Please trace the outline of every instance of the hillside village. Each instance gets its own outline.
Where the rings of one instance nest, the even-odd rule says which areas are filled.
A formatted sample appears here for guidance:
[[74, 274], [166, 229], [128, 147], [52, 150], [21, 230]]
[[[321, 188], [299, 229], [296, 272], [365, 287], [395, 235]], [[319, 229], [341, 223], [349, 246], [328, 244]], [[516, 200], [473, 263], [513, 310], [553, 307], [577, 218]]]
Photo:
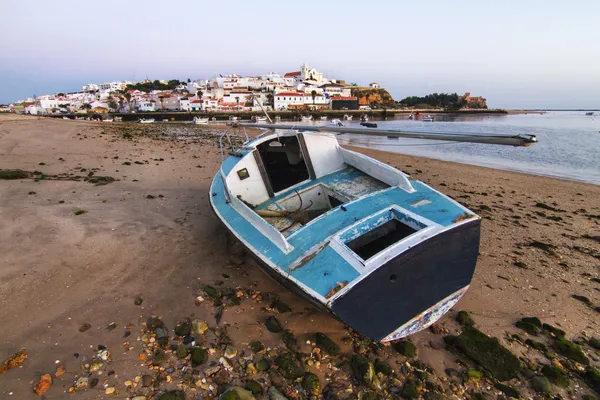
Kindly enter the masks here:
[[288, 72], [283, 75], [273, 72], [260, 76], [219, 75], [209, 79], [190, 80], [182, 82], [176, 80], [166, 81], [147, 81], [137, 82], [123, 81], [84, 85], [79, 92], [50, 94], [35, 97], [13, 103], [0, 110], [29, 114], [81, 113], [92, 112], [97, 113], [118, 112], [127, 113], [161, 111], [185, 111], [189, 112], [206, 111], [214, 112], [243, 111], [260, 111], [261, 105], [270, 110], [308, 110], [313, 111], [326, 109], [341, 110], [353, 110], [372, 107], [395, 107], [395, 102], [389, 93], [373, 82], [366, 86], [359, 86], [354, 83], [348, 85], [344, 80], [327, 78], [321, 73], [305, 64], [298, 71]]

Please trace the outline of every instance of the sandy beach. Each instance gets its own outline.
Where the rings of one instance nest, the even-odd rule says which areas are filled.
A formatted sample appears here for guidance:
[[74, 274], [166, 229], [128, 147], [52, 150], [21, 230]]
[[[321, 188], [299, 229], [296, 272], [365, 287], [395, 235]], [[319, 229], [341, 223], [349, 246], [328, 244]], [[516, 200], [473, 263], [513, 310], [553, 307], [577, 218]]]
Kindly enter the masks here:
[[[415, 382], [417, 398], [496, 398], [503, 393], [487, 371], [482, 378], [465, 374], [466, 370], [483, 370], [471, 359], [447, 348], [444, 336], [460, 334], [462, 326], [455, 320], [457, 311], [467, 310], [479, 330], [496, 338], [528, 367], [530, 372], [503, 383], [519, 390], [523, 398], [551, 398], [551, 394], [577, 399], [594, 394], [585, 363], [571, 364], [560, 351], [542, 352], [523, 341], [533, 339], [554, 349], [556, 337], [525, 332], [514, 324], [524, 317], [535, 317], [564, 331], [568, 339], [579, 344], [590, 365], [599, 367], [600, 353], [589, 340], [600, 335], [600, 186], [363, 149], [355, 149], [402, 170], [463, 203], [483, 217], [480, 256], [472, 285], [463, 299], [432, 328], [408, 338], [417, 347], [417, 358], [408, 358], [390, 346], [379, 346], [358, 338], [333, 317], [315, 309], [268, 278], [229, 238], [209, 206], [208, 188], [221, 163], [216, 129], [192, 126], [184, 128], [190, 137], [181, 141], [173, 137], [176, 129], [128, 124], [0, 116], [0, 170], [27, 170], [25, 178], [0, 181], [0, 363], [24, 348], [28, 358], [18, 366], [0, 374], [0, 399], [40, 399], [33, 389], [45, 373], [50, 375], [53, 383], [43, 395], [48, 399], [160, 398], [167, 390], [184, 390], [187, 398], [213, 398], [229, 383], [243, 387], [252, 378], [265, 390], [255, 398], [266, 398], [269, 387], [274, 386], [288, 398], [310, 398], [293, 379], [284, 380], [274, 371], [248, 371], [247, 364], [265, 358], [272, 362], [285, 346], [281, 335], [265, 329], [265, 317], [273, 316], [296, 337], [305, 368], [317, 375], [328, 399], [333, 391], [341, 398], [408, 398], [407, 382]], [[157, 335], [147, 323], [151, 316], [160, 317], [173, 337], [173, 329], [185, 319], [207, 321], [208, 331], [194, 336], [196, 344], [208, 349], [209, 361], [194, 371], [187, 363], [191, 355], [178, 360], [175, 353], [182, 340], [171, 339], [172, 349], [157, 350]], [[354, 354], [387, 362], [395, 372], [388, 374], [379, 371], [379, 385], [358, 382], [339, 364]], [[571, 381], [565, 388], [553, 383], [547, 394], [533, 383], [543, 366], [560, 364]], [[323, 332], [341, 347], [341, 355], [325, 357], [315, 349], [315, 332]], [[254, 354], [248, 343], [259, 339], [268, 350]], [[236, 349], [228, 368], [219, 358]], [[222, 296], [212, 296], [206, 285], [217, 289]], [[214, 314], [221, 309], [223, 314], [218, 324]], [[212, 363], [216, 373], [203, 370]]]

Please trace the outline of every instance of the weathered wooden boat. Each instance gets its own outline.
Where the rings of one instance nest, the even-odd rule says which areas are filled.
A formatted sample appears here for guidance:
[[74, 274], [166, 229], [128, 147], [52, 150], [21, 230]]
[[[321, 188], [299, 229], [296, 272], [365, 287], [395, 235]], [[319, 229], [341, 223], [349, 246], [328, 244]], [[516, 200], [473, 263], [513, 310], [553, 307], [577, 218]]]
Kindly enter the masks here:
[[[449, 310], [467, 292], [473, 276], [479, 249], [480, 219], [474, 212], [427, 185], [388, 165], [339, 145], [335, 133], [350, 133], [515, 145], [527, 145], [536, 141], [535, 136], [463, 135], [326, 126], [258, 125], [238, 123], [237, 127], [269, 128], [264, 134], [246, 142], [225, 158], [210, 187], [210, 199], [213, 210], [224, 225], [248, 250], [265, 272], [321, 309], [328, 311], [357, 331], [375, 340], [392, 341], [427, 328]], [[230, 138], [228, 131], [220, 138]]]

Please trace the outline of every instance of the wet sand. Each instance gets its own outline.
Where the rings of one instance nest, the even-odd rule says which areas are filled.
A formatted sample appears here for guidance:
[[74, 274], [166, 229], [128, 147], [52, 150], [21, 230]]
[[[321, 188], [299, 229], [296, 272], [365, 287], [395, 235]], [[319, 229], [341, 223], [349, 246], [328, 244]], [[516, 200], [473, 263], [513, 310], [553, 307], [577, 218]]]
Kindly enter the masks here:
[[[81, 372], [82, 357], [92, 358], [99, 344], [110, 350], [112, 362], [105, 364], [98, 387], [77, 391], [75, 398], [127, 398], [134, 393], [148, 395], [176, 386], [181, 381], [164, 382], [152, 389], [127, 389], [124, 382], [149, 372], [139, 357], [145, 343], [139, 340], [148, 316], [160, 316], [169, 329], [185, 318], [200, 318], [215, 328], [214, 307], [203, 289], [207, 285], [241, 288], [247, 293], [273, 292], [292, 309], [292, 313], [275, 314], [284, 327], [294, 332], [302, 351], [310, 353], [312, 347], [306, 343], [317, 330], [330, 336], [346, 352], [353, 352], [343, 325], [327, 314], [319, 312], [266, 277], [251, 260], [236, 253], [209, 205], [208, 188], [221, 162], [216, 136], [184, 140], [123, 135], [122, 124], [24, 118], [16, 120], [0, 119], [0, 169], [21, 169], [66, 178], [67, 174], [115, 177], [116, 181], [99, 186], [80, 180], [34, 179], [0, 180], [0, 362], [24, 347], [29, 357], [21, 366], [0, 375], [0, 398], [39, 398], [31, 389], [43, 373], [52, 374], [54, 382], [46, 394], [48, 399], [72, 398], [68, 391]], [[534, 358], [529, 348], [506, 341], [505, 332], [524, 334], [513, 325], [520, 317], [535, 316], [564, 330], [569, 338], [588, 338], [599, 333], [599, 276], [600, 186], [362, 149], [355, 149], [405, 171], [468, 206], [483, 216], [480, 256], [472, 286], [460, 303], [436, 325], [455, 334], [461, 330], [454, 319], [457, 310], [469, 310], [479, 330], [497, 337], [516, 354]], [[227, 334], [239, 352], [256, 338], [272, 349], [281, 346], [281, 337], [264, 329], [264, 317], [274, 314], [261, 301], [249, 297], [238, 306], [226, 307], [218, 327], [229, 325]], [[460, 369], [457, 355], [444, 349], [442, 335], [427, 330], [409, 338], [417, 345], [420, 359], [432, 367], [440, 384], [445, 385], [445, 368]], [[455, 382], [460, 399], [475, 389]], [[573, 392], [574, 399], [592, 391], [582, 383]], [[324, 365], [311, 368], [326, 386]], [[583, 349], [597, 367], [599, 356], [589, 347]], [[188, 396], [208, 396], [214, 392], [192, 389]], [[533, 241], [552, 245], [546, 251], [530, 245]], [[586, 296], [592, 305], [576, 300], [572, 295]], [[58, 378], [53, 374], [60, 365], [67, 371]], [[397, 354], [389, 362], [404, 362]], [[144, 300], [140, 306], [133, 303], [136, 297]], [[517, 384], [526, 393], [531, 387]], [[554, 388], [554, 393], [565, 393], [564, 389]], [[115, 394], [104, 392], [114, 386]], [[79, 332], [85, 323], [91, 328]]]

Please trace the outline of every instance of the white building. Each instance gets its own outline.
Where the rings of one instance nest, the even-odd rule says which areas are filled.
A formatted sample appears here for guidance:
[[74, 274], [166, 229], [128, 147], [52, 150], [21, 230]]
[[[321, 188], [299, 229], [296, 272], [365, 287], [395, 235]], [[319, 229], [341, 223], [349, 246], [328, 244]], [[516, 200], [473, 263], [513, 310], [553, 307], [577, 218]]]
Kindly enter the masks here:
[[372, 82], [368, 85], [373, 89], [379, 89], [380, 87], [380, 85], [379, 84], [375, 82]]
[[320, 86], [326, 94], [330, 97], [339, 97], [337, 96], [343, 97], [347, 97], [351, 96], [351, 89], [344, 86], [344, 85], [330, 83]]
[[206, 110], [207, 108], [203, 106], [206, 101], [208, 104], [211, 99], [201, 99], [203, 100], [197, 99], [193, 99], [195, 100], [190, 100], [189, 105], [190, 110], [188, 111], [199, 111]]
[[156, 104], [154, 101], [150, 100], [144, 100], [146, 99], [138, 101], [138, 107], [139, 111], [148, 112], [156, 111]]
[[191, 100], [190, 99], [186, 97], [183, 97], [179, 99], [180, 105], [180, 109], [183, 111], [191, 111], [191, 107], [190, 104]]
[[299, 107], [304, 105], [304, 95], [300, 93], [294, 92], [281, 92], [274, 95], [274, 110], [287, 110], [292, 106]]

